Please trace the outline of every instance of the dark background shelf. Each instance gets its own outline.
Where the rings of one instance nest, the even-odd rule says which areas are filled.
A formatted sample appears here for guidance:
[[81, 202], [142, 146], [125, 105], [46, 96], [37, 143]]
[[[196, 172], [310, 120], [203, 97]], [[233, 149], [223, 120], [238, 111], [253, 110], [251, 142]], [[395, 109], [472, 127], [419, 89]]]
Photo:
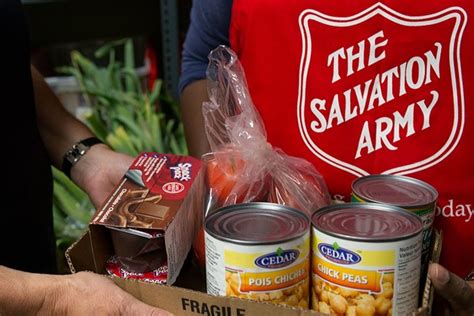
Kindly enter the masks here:
[[167, 88], [176, 97], [181, 45], [188, 23], [188, 18], [191, 0], [184, 1], [168, 0], [140, 0], [136, 1], [116, 0], [22, 0], [30, 27], [31, 43], [34, 51], [49, 49], [53, 47], [73, 47], [80, 42], [86, 47], [113, 39], [128, 37], [133, 37], [140, 46], [142, 40], [151, 41], [157, 55], [159, 76], [163, 79]]

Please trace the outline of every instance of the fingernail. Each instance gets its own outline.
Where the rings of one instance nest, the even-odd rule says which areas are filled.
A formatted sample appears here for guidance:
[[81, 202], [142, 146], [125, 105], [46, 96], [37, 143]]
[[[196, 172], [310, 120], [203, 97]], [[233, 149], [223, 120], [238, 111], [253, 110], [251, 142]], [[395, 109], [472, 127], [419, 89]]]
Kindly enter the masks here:
[[445, 268], [438, 264], [434, 264], [433, 267], [435, 270], [435, 277], [440, 284], [444, 285], [448, 283], [450, 278], [448, 270], [445, 269]]

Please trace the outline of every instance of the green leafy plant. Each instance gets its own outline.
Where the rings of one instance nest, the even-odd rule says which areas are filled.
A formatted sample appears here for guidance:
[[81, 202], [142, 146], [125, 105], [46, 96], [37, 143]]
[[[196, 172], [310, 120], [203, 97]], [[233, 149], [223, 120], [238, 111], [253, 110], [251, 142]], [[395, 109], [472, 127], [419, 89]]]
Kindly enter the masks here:
[[[77, 51], [71, 53], [72, 65], [60, 68], [60, 72], [74, 76], [80, 87], [87, 104], [91, 106], [91, 111], [86, 118], [86, 122], [96, 135], [106, 143], [114, 150], [136, 156], [141, 152], [148, 151], [186, 155], [187, 149], [177, 103], [162, 88], [162, 80], [156, 80], [149, 91], [138, 75], [134, 63], [133, 43], [131, 39], [125, 39], [107, 44], [96, 51], [95, 58], [108, 58], [108, 66], [100, 67]], [[84, 232], [93, 213], [94, 209], [86, 194], [75, 185], [59, 171], [53, 168], [54, 184], [54, 222], [58, 248], [65, 249]], [[116, 60], [117, 49], [124, 49], [123, 62]]]

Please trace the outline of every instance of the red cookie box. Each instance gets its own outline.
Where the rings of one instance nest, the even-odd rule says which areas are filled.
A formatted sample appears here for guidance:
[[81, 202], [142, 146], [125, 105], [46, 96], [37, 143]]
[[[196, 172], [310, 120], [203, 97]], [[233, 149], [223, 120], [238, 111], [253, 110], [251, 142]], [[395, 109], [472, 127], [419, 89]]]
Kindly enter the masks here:
[[117, 255], [117, 259], [125, 270], [131, 273], [144, 273], [153, 271], [163, 266], [167, 261], [168, 271], [166, 282], [171, 285], [176, 279], [190, 249], [196, 230], [194, 209], [202, 206], [191, 203], [200, 203], [201, 190], [197, 187], [201, 181], [195, 181], [200, 175], [201, 164], [200, 160], [190, 157], [167, 154], [149, 153], [142, 153], [135, 160], [119, 183], [94, 215], [89, 226], [94, 262], [98, 271], [104, 271], [106, 263], [112, 256]]

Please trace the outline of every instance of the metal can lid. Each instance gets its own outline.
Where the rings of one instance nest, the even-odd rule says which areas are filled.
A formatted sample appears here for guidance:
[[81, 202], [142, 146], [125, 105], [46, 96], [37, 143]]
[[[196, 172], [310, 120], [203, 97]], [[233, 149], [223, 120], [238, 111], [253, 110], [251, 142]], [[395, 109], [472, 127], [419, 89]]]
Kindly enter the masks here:
[[348, 203], [343, 204], [327, 206], [315, 212], [312, 217], [312, 222], [315, 228], [320, 231], [329, 235], [351, 240], [374, 242], [403, 240], [419, 234], [423, 227], [421, 219], [415, 214], [398, 207], [379, 204]]
[[207, 217], [205, 224], [205, 231], [210, 235], [217, 239], [239, 244], [252, 245], [259, 245], [279, 243], [289, 241], [300, 237], [309, 232], [309, 219], [305, 214], [295, 209], [286, 206], [270, 203], [257, 202], [253, 203], [238, 204], [222, 208]]
[[388, 204], [405, 208], [414, 208], [429, 205], [435, 202], [438, 197], [438, 192], [430, 185], [422, 181], [410, 177], [391, 175], [370, 175], [356, 179], [352, 184], [352, 191], [356, 198], [362, 199], [367, 202], [371, 202]]

